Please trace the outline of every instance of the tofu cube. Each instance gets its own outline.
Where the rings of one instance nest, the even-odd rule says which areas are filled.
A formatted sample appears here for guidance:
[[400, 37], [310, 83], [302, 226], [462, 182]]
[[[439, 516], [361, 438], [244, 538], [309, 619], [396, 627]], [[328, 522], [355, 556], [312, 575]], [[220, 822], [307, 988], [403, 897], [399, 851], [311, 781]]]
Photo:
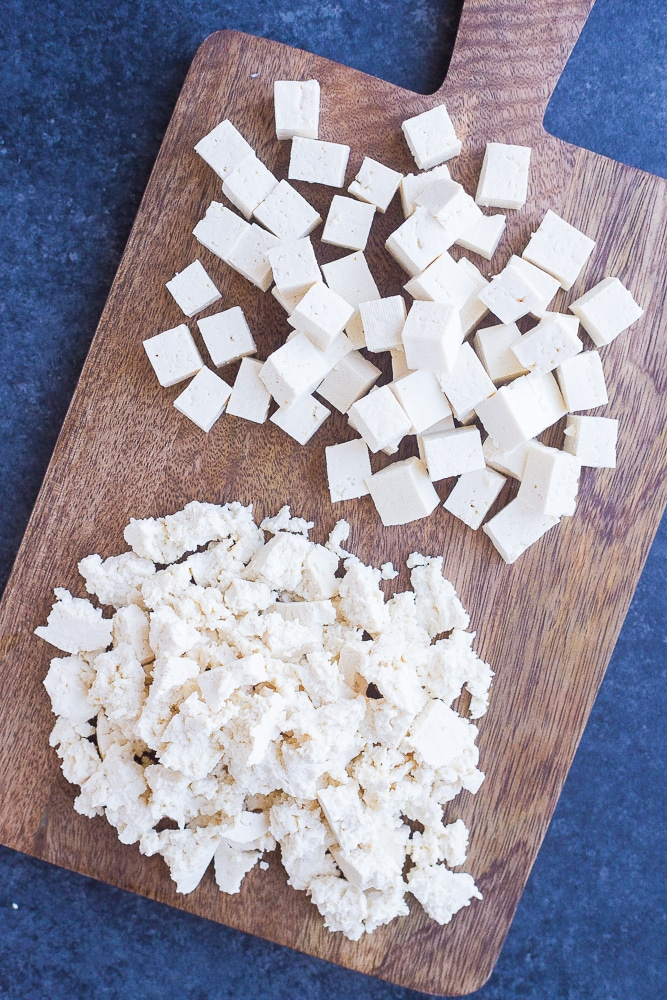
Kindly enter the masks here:
[[235, 169], [224, 178], [222, 189], [223, 193], [244, 216], [249, 220], [255, 210], [268, 196], [278, 184], [278, 180], [256, 155], [242, 160]]
[[590, 409], [603, 405], [609, 402], [601, 359], [598, 351], [587, 351], [565, 361], [556, 369], [556, 376], [567, 408], [570, 412]]
[[618, 430], [618, 420], [610, 418], [584, 415], [568, 415], [564, 436], [564, 450], [578, 459], [582, 466], [597, 468], [616, 468], [616, 450]]
[[495, 515], [482, 529], [488, 536], [505, 562], [511, 564], [552, 527], [559, 523], [559, 517], [538, 513], [516, 497]]
[[388, 446], [397, 446], [401, 439], [412, 430], [409, 418], [393, 394], [388, 384], [353, 402], [348, 411], [348, 419], [350, 426], [360, 434], [372, 452], [377, 452]]
[[267, 291], [271, 284], [272, 278], [272, 270], [267, 253], [280, 245], [279, 239], [261, 227], [253, 223], [227, 255], [227, 262], [230, 266], [262, 291]]
[[449, 372], [439, 371], [438, 376], [441, 387], [451, 406], [455, 417], [461, 420], [483, 400], [493, 395], [497, 390], [470, 344], [464, 342], [459, 349], [454, 366]]
[[339, 195], [334, 195], [327, 217], [321, 239], [325, 243], [355, 250], [364, 250], [367, 242], [375, 211], [375, 206]]
[[488, 374], [494, 384], [501, 383], [527, 373], [527, 369], [518, 361], [517, 357], [511, 348], [521, 340], [521, 335], [516, 323], [491, 326], [477, 331], [474, 340], [474, 347]]
[[274, 284], [271, 289], [271, 293], [289, 316], [292, 313], [305, 294], [308, 289], [285, 293], [281, 292]]
[[280, 407], [290, 407], [299, 399], [310, 394], [320, 383], [326, 375], [329, 369], [323, 354], [304, 334], [298, 333], [269, 356], [265, 362], [260, 376], [266, 387]]
[[450, 254], [445, 251], [430, 264], [425, 270], [408, 281], [403, 288], [416, 299], [424, 301], [446, 302], [455, 306], [458, 310], [462, 309], [471, 296], [477, 296], [478, 290], [477, 285], [468, 274], [458, 266]]
[[412, 277], [423, 271], [450, 246], [445, 230], [429, 212], [425, 207], [418, 206], [414, 213], [396, 230], [390, 236], [385, 243], [386, 249], [406, 272]]
[[422, 435], [422, 445], [424, 458], [430, 478], [433, 482], [485, 468], [480, 432], [476, 426], [469, 426]]
[[359, 439], [354, 440], [326, 447], [325, 452], [329, 490], [332, 503], [340, 501], [359, 498], [369, 493], [366, 481], [372, 474], [369, 451], [364, 441]]
[[320, 85], [316, 79], [306, 81], [274, 81], [274, 102], [276, 135], [278, 140], [290, 139], [296, 136], [317, 140], [320, 109]]
[[361, 303], [359, 307], [363, 326], [366, 345], [370, 351], [377, 352], [389, 350], [402, 344], [402, 335], [406, 320], [406, 312], [405, 301], [401, 295]]
[[285, 180], [281, 180], [265, 199], [254, 210], [255, 219], [282, 240], [293, 241], [305, 237], [317, 227], [322, 220], [316, 210]]
[[381, 375], [382, 371], [355, 350], [345, 355], [331, 370], [326, 376], [317, 389], [318, 394], [342, 413], [346, 413], [354, 402], [367, 394]]
[[272, 270], [274, 282], [279, 291], [284, 295], [301, 292], [305, 293], [311, 285], [323, 278], [321, 274], [310, 239], [306, 237], [295, 241], [280, 243], [267, 251], [267, 258]]
[[478, 295], [479, 300], [504, 324], [509, 324], [532, 311], [539, 308], [542, 300], [539, 291], [531, 281], [526, 277], [518, 267], [510, 262]]
[[486, 465], [505, 475], [521, 481], [524, 471], [527, 452], [534, 439], [530, 439], [517, 447], [511, 452], [507, 452], [496, 445], [489, 435], [483, 442], [483, 452]]
[[236, 244], [250, 228], [247, 222], [221, 204], [213, 201], [207, 210], [204, 218], [198, 222], [192, 233], [198, 241], [223, 261], [227, 261], [228, 256]]
[[192, 421], [204, 431], [208, 432], [221, 415], [232, 391], [231, 387], [222, 379], [208, 368], [203, 367], [185, 389], [174, 401], [175, 408]]
[[568, 411], [562, 394], [553, 373], [540, 374], [531, 372], [526, 378], [531, 385], [536, 399], [536, 419], [539, 418], [539, 429], [534, 432], [538, 434], [565, 416]]
[[453, 124], [444, 104], [442, 104], [403, 122], [402, 129], [409, 148], [419, 169], [426, 170], [459, 155], [462, 147], [461, 141], [457, 138]]
[[417, 206], [415, 199], [425, 188], [436, 180], [445, 179], [450, 179], [450, 172], [445, 163], [428, 171], [418, 174], [409, 174], [403, 177], [400, 186], [401, 198], [403, 213], [406, 219], [414, 212]]
[[446, 235], [447, 247], [452, 246], [469, 227], [483, 218], [483, 214], [474, 201], [465, 191], [462, 185], [450, 179], [442, 179], [427, 186], [416, 198], [417, 205], [426, 208], [442, 227]]
[[475, 198], [477, 205], [510, 209], [520, 209], [525, 204], [527, 197], [531, 148], [524, 146], [490, 142], [486, 146], [484, 158]]
[[252, 148], [229, 120], [224, 120], [196, 144], [194, 149], [217, 174], [223, 181], [244, 159], [255, 155]]
[[623, 285], [617, 277], [607, 277], [592, 288], [579, 298], [570, 304], [569, 309], [578, 318], [582, 325], [598, 348], [610, 343], [643, 315], [644, 311], [635, 301], [632, 295]]
[[380, 298], [380, 293], [371, 273], [363, 252], [358, 251], [354, 253], [322, 265], [322, 272], [329, 287], [351, 305], [357, 307], [360, 303]]
[[516, 341], [512, 348], [513, 353], [521, 365], [529, 371], [544, 374], [551, 371], [564, 361], [582, 352], [583, 345], [577, 334], [579, 323], [577, 318], [558, 313], [546, 313], [535, 328]]
[[524, 276], [538, 293], [540, 301], [530, 309], [530, 314], [537, 319], [541, 319], [560, 287], [558, 280], [551, 275], [519, 256], [512, 255], [508, 262]]
[[327, 142], [312, 138], [293, 137], [288, 173], [288, 179], [321, 184], [339, 188], [343, 188], [350, 149], [349, 145]]
[[489, 281], [483, 277], [477, 267], [467, 258], [463, 257], [458, 260], [457, 265], [475, 285], [475, 290], [460, 310], [460, 318], [465, 338], [489, 312], [488, 308], [480, 301], [478, 293], [489, 285]]
[[444, 502], [443, 507], [471, 528], [477, 530], [500, 493], [506, 481], [505, 477], [490, 468], [483, 468], [462, 474], [453, 489]]
[[491, 259], [496, 251], [505, 230], [506, 222], [506, 215], [499, 214], [491, 216], [482, 215], [472, 222], [456, 240], [457, 245], [478, 254], [487, 260]]
[[439, 497], [428, 476], [424, 465], [418, 458], [412, 457], [403, 461], [393, 463], [368, 478], [366, 484], [384, 526], [405, 524], [430, 515], [439, 503]]
[[357, 198], [374, 206], [379, 212], [385, 213], [402, 180], [402, 174], [366, 156], [353, 182], [348, 188], [348, 192]]
[[200, 261], [197, 259], [165, 284], [167, 288], [180, 308], [187, 317], [191, 317], [214, 303], [221, 298], [221, 294], [207, 273]]
[[256, 346], [242, 309], [238, 305], [225, 311], [196, 321], [207, 349], [215, 366], [219, 367], [245, 356], [256, 352]]
[[522, 256], [527, 260], [557, 278], [563, 290], [569, 290], [577, 279], [596, 245], [594, 241], [561, 218], [549, 209], [538, 229], [532, 236]]
[[492, 396], [476, 404], [476, 412], [485, 429], [499, 448], [509, 453], [540, 433], [566, 413], [565, 405], [552, 374], [541, 376], [531, 374], [519, 377], [507, 385], [503, 386]]
[[389, 384], [392, 391], [405, 411], [412, 424], [411, 433], [420, 434], [438, 422], [451, 416], [451, 409], [434, 372], [419, 370]]
[[324, 351], [331, 345], [342, 331], [354, 312], [354, 308], [322, 282], [316, 282], [305, 294], [289, 317], [289, 323], [296, 329], [304, 333], [319, 348]]
[[177, 327], [163, 332], [144, 341], [143, 345], [151, 365], [161, 386], [168, 387], [193, 376], [205, 365], [187, 325], [182, 324]]
[[525, 504], [540, 514], [560, 517], [574, 514], [581, 470], [581, 464], [576, 457], [558, 449], [547, 447], [538, 442], [532, 442], [527, 450], [523, 475], [517, 496]]
[[405, 350], [407, 363], [412, 370], [422, 369], [434, 372], [449, 372], [453, 370], [463, 341], [463, 333], [458, 309], [449, 303], [414, 301], [403, 329], [403, 343]]
[[227, 407], [227, 414], [243, 418], [258, 423], [264, 423], [267, 419], [271, 396], [261, 378], [263, 363], [255, 359], [244, 357], [241, 362]]
[[407, 364], [404, 347], [401, 346], [391, 349], [390, 353], [391, 357], [392, 373], [392, 379], [395, 381], [412, 373], [412, 371]]
[[311, 395], [305, 395], [290, 406], [280, 406], [269, 419], [300, 444], [305, 445], [330, 415], [330, 410]]

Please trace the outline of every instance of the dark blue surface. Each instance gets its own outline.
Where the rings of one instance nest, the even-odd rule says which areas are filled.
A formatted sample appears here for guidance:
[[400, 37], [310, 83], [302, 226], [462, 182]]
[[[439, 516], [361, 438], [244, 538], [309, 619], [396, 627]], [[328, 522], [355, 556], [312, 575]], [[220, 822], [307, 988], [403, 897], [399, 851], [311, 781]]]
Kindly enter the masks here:
[[[244, 4], [174, 0], [98, 5], [92, 2], [10, 2], [3, 5], [0, 74], [4, 108], [0, 128], [0, 273], [2, 277], [0, 364], [0, 587], [6, 580], [184, 75], [199, 43], [214, 29], [235, 28], [295, 44], [422, 92], [434, 91], [444, 74], [457, 14], [456, 3], [353, 0], [307, 4], [304, 0]], [[479, 1000], [660, 1000], [667, 997], [664, 765], [667, 648], [665, 635], [667, 526], [663, 521], [578, 753], [499, 962]], [[314, 1000], [352, 996], [361, 1000], [406, 1000], [419, 995], [311, 959], [0, 848], [0, 997], [37, 999], [152, 998]], [[599, 0], [546, 113], [546, 127], [563, 138], [650, 171], [667, 175], [667, 22], [664, 0]]]

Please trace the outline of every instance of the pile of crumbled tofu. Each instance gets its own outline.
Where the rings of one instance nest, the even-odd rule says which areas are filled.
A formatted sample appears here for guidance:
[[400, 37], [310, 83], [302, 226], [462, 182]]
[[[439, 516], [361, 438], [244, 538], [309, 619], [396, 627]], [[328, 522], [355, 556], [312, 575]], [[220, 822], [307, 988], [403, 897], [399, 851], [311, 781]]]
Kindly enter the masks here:
[[[376, 570], [341, 548], [350, 528], [340, 520], [325, 546], [308, 540], [311, 523], [290, 516], [289, 506], [257, 527], [250, 508], [234, 502], [221, 506], [196, 502], [165, 518], [133, 520], [124, 532], [132, 551], [105, 559], [92, 554], [78, 564], [88, 592], [114, 613], [105, 618], [100, 608], [59, 588], [47, 624], [35, 633], [68, 655], [53, 659], [44, 683], [58, 718], [49, 741], [59, 754], [66, 779], [81, 787], [74, 808], [86, 817], [105, 815], [124, 844], [137, 843], [144, 855], [162, 854], [179, 893], [193, 892], [213, 860], [216, 881], [222, 892], [239, 893], [243, 876], [278, 846], [290, 886], [307, 892], [329, 927], [353, 940], [408, 912], [406, 893], [411, 893], [433, 919], [443, 924], [480, 894], [470, 873], [451, 871], [466, 861], [468, 832], [462, 820], [443, 825], [443, 806], [463, 789], [475, 794], [481, 783], [474, 720], [486, 712], [492, 670], [473, 652], [469, 618], [442, 572], [442, 559], [410, 555], [412, 590], [385, 600], [380, 581], [397, 576], [390, 563]], [[451, 709], [465, 688], [469, 695], [469, 714]]]
[[[192, 232], [200, 244], [264, 292], [269, 289], [286, 311], [290, 331], [283, 344], [262, 361], [251, 357], [258, 349], [241, 307], [235, 306], [198, 319], [197, 326], [215, 368], [241, 361], [233, 386], [207, 367], [185, 322], [143, 342], [160, 384], [167, 387], [195, 376], [173, 404], [206, 432], [225, 411], [254, 422], [266, 422], [273, 399], [278, 406], [269, 419], [303, 446], [332, 414], [326, 403], [345, 415], [356, 438], [325, 448], [331, 502], [370, 496], [384, 525], [402, 524], [430, 515], [442, 500], [433, 483], [457, 479], [443, 506], [472, 529], [480, 528], [510, 476], [521, 483], [516, 494], [482, 528], [508, 564], [575, 508], [582, 467], [614, 468], [618, 420], [582, 413], [608, 403], [600, 352], [586, 349], [578, 334], [580, 322], [597, 348], [605, 347], [644, 313], [617, 277], [607, 277], [569, 304], [569, 313], [548, 311], [557, 290], [572, 288], [594, 250], [595, 242], [549, 209], [525, 248], [488, 281], [467, 256], [456, 260], [449, 251], [456, 246], [490, 261], [505, 231], [506, 214], [484, 214], [480, 206], [516, 211], [528, 200], [530, 147], [488, 142], [474, 199], [453, 179], [445, 162], [460, 155], [462, 146], [444, 104], [404, 121], [402, 130], [420, 173], [406, 176], [366, 155], [346, 196], [333, 195], [320, 241], [353, 252], [320, 266], [310, 236], [323, 219], [289, 181], [274, 177], [229, 119], [222, 122], [196, 144], [196, 151], [222, 179], [222, 193], [240, 214], [214, 200]], [[351, 147], [318, 139], [320, 92], [317, 80], [275, 82], [275, 120], [277, 140], [292, 140], [288, 180], [342, 188]], [[386, 240], [386, 249], [410, 277], [404, 288], [414, 301], [408, 312], [403, 294], [382, 297], [363, 253], [376, 212], [384, 213], [399, 189], [406, 221]], [[182, 312], [189, 318], [220, 300], [221, 294], [198, 258], [166, 284]], [[563, 448], [546, 447], [536, 437], [567, 415]], [[378, 386], [382, 372], [366, 354], [391, 353], [392, 381]], [[413, 457], [384, 462], [410, 434], [416, 437]], [[526, 316], [537, 322], [523, 335], [516, 323]], [[500, 322], [478, 328], [489, 312]]]

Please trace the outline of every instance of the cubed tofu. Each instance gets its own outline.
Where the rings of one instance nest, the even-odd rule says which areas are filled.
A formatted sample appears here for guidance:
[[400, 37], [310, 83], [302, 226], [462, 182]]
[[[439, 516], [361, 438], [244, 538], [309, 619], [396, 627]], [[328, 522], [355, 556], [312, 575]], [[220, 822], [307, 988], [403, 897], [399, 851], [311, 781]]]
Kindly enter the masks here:
[[168, 387], [193, 376], [205, 365], [187, 325], [182, 324], [177, 327], [163, 332], [144, 341], [143, 345], [151, 365], [161, 386]]
[[530, 283], [533, 288], [537, 291], [539, 298], [536, 304], [532, 301], [530, 314], [537, 319], [541, 319], [547, 310], [550, 303], [560, 288], [558, 280], [545, 271], [519, 256], [513, 254], [507, 262], [517, 269]]
[[366, 345], [372, 352], [379, 352], [389, 350], [402, 344], [402, 335], [406, 321], [406, 311], [405, 302], [402, 296], [398, 295], [360, 303], [359, 307]]
[[384, 213], [391, 202], [402, 180], [402, 174], [371, 158], [366, 155], [353, 183], [348, 187], [348, 192], [357, 198], [374, 206], [379, 212]]
[[560, 517], [574, 514], [581, 470], [581, 464], [576, 457], [558, 449], [547, 447], [538, 442], [532, 442], [526, 451], [526, 460], [519, 490], [517, 495], [520, 500], [538, 513]]
[[360, 434], [372, 452], [377, 452], [388, 446], [397, 447], [401, 439], [412, 430], [409, 418], [393, 394], [388, 384], [370, 392], [353, 403], [348, 412], [349, 425]]
[[643, 315], [644, 311], [636, 302], [631, 294], [616, 277], [607, 277], [593, 287], [582, 296], [570, 304], [569, 309], [578, 318], [582, 325], [598, 348], [610, 343]]
[[227, 257], [227, 262], [230, 266], [262, 291], [267, 291], [271, 284], [272, 278], [272, 271], [268, 256], [269, 252], [280, 245], [278, 238], [261, 227], [253, 223], [231, 250]]
[[254, 210], [255, 219], [282, 240], [291, 241], [300, 239], [311, 233], [322, 221], [316, 210], [286, 180], [281, 180], [264, 200]]
[[488, 313], [488, 308], [480, 301], [478, 293], [488, 286], [489, 282], [474, 264], [463, 256], [456, 264], [475, 285], [475, 290], [460, 310], [460, 316], [464, 337], [468, 336]]
[[204, 218], [198, 222], [193, 231], [195, 238], [219, 258], [226, 262], [229, 254], [243, 235], [247, 233], [250, 227], [246, 221], [218, 202], [213, 201], [207, 210]]
[[472, 198], [465, 191], [462, 185], [450, 179], [441, 179], [424, 188], [416, 198], [417, 205], [426, 208], [442, 227], [445, 233], [447, 246], [452, 246], [469, 227], [483, 218], [483, 214]]
[[518, 378], [501, 388], [492, 396], [480, 401], [475, 408], [484, 428], [499, 448], [509, 453], [540, 433], [566, 413], [566, 407], [552, 374], [540, 375], [529, 374]]
[[369, 491], [366, 481], [372, 474], [369, 451], [364, 441], [359, 438], [354, 440], [326, 447], [325, 453], [329, 491], [332, 503], [357, 498], [368, 495]]
[[579, 325], [578, 319], [564, 314], [547, 312], [536, 326], [513, 344], [511, 349], [519, 363], [529, 371], [543, 374], [551, 371], [564, 361], [582, 352], [583, 345], [577, 334]]
[[303, 334], [298, 332], [290, 339], [267, 358], [261, 373], [261, 378], [269, 392], [281, 407], [290, 407], [299, 399], [312, 393], [324, 378], [329, 370], [324, 354]]
[[402, 180], [400, 186], [403, 214], [406, 219], [414, 212], [417, 206], [415, 199], [425, 188], [436, 180], [449, 179], [450, 175], [449, 168], [443, 164], [423, 173], [406, 175]]
[[432, 372], [419, 370], [388, 384], [412, 423], [411, 433], [421, 434], [435, 424], [451, 416], [451, 408], [441, 388], [437, 376]]
[[404, 524], [430, 515], [439, 503], [439, 497], [426, 471], [424, 464], [418, 459], [413, 457], [403, 461], [393, 463], [368, 478], [366, 484], [383, 524], [387, 526]]
[[411, 308], [403, 329], [403, 343], [405, 350], [407, 363], [412, 370], [422, 369], [435, 372], [449, 372], [453, 370], [464, 338], [458, 309], [451, 304], [437, 302], [415, 301]]
[[479, 402], [488, 398], [496, 392], [496, 388], [469, 343], [462, 343], [459, 349], [454, 366], [449, 372], [439, 371], [438, 376], [441, 387], [447, 398], [457, 419], [463, 421], [466, 415], [477, 406]]
[[556, 369], [556, 375], [560, 389], [569, 412], [591, 409], [608, 403], [608, 397], [601, 359], [598, 351], [587, 351], [565, 361]]
[[290, 406], [280, 406], [269, 419], [300, 444], [305, 445], [330, 415], [331, 411], [311, 395], [307, 395], [300, 398]]
[[244, 159], [255, 155], [252, 148], [229, 120], [224, 120], [196, 144], [194, 149], [217, 174], [223, 181]]
[[331, 370], [326, 376], [317, 389], [318, 394], [342, 413], [346, 413], [353, 403], [369, 392], [383, 372], [355, 350], [345, 355]]
[[409, 148], [419, 169], [426, 170], [459, 155], [462, 145], [455, 132], [454, 126], [444, 104], [442, 104], [403, 122], [402, 129]]
[[221, 298], [221, 294], [207, 273], [200, 261], [197, 259], [182, 271], [176, 274], [174, 278], [166, 282], [166, 286], [176, 302], [186, 316], [191, 317], [214, 303]]
[[422, 435], [421, 441], [425, 461], [430, 479], [435, 482], [443, 479], [461, 475], [465, 473], [485, 468], [480, 432], [475, 425]]
[[240, 417], [258, 423], [264, 423], [267, 419], [271, 396], [261, 378], [263, 363], [252, 358], [244, 357], [241, 362], [228, 404], [226, 409], [227, 415]]
[[387, 250], [411, 278], [423, 271], [450, 246], [445, 231], [425, 207], [419, 206], [412, 215], [391, 234], [385, 244]]
[[564, 450], [578, 459], [582, 466], [597, 468], [616, 468], [616, 450], [618, 431], [618, 419], [581, 415], [568, 415], [566, 426], [564, 432]]
[[506, 227], [506, 217], [502, 214], [488, 216], [482, 215], [473, 221], [456, 240], [456, 244], [477, 254], [488, 260], [492, 258], [496, 251]]
[[197, 321], [200, 332], [214, 365], [220, 367], [233, 361], [256, 352], [256, 345], [241, 307], [236, 306], [229, 309]]
[[222, 379], [208, 368], [203, 367], [185, 389], [174, 401], [174, 407], [204, 431], [208, 432], [221, 415], [232, 391], [231, 387]]
[[269, 249], [266, 255], [272, 271], [274, 281], [281, 294], [285, 295], [307, 291], [310, 286], [323, 278], [321, 274], [310, 239], [306, 237], [295, 241], [282, 242]]
[[336, 246], [356, 250], [363, 251], [366, 246], [376, 208], [371, 204], [339, 195], [334, 195], [329, 210], [322, 235], [322, 242]]
[[489, 435], [483, 442], [483, 453], [487, 465], [506, 476], [510, 476], [515, 479], [521, 481], [525, 465], [527, 452], [534, 439], [529, 439], [509, 453], [496, 445]]
[[343, 188], [350, 149], [348, 145], [295, 136], [292, 143], [288, 174], [289, 179], [321, 184], [338, 188]]
[[471, 296], [476, 296], [478, 291], [476, 284], [466, 272], [458, 266], [450, 254], [445, 251], [438, 257], [421, 273], [412, 278], [403, 287], [413, 298], [424, 301], [446, 302], [454, 305], [458, 310], [462, 309]]
[[318, 132], [320, 108], [320, 85], [316, 79], [306, 81], [274, 81], [274, 102], [276, 137], [280, 140], [290, 139], [296, 136], [313, 139], [318, 139]]
[[542, 298], [539, 291], [535, 286], [518, 267], [510, 262], [478, 295], [479, 300], [505, 325], [514, 322], [521, 317], [539, 308]]
[[520, 209], [525, 204], [527, 197], [531, 148], [525, 146], [488, 142], [486, 148], [475, 200], [480, 206], [510, 209]]
[[278, 180], [256, 155], [243, 159], [235, 169], [224, 178], [222, 189], [223, 193], [235, 207], [239, 209], [246, 218], [250, 219], [254, 211], [268, 196], [278, 184]]
[[547, 210], [544, 218], [537, 231], [533, 233], [522, 257], [558, 279], [561, 286], [565, 291], [570, 289], [583, 269], [595, 246], [596, 242], [558, 216], [552, 210]]
[[322, 282], [316, 282], [306, 293], [290, 315], [288, 322], [296, 329], [304, 333], [319, 348], [324, 351], [329, 348], [344, 328], [354, 312], [354, 308]]
[[488, 374], [495, 385], [527, 373], [527, 369], [519, 362], [515, 354], [511, 348], [521, 340], [521, 333], [515, 323], [490, 326], [477, 331], [474, 338], [474, 347]]
[[458, 479], [456, 484], [443, 504], [444, 508], [471, 528], [477, 530], [500, 493], [506, 481], [505, 477], [490, 468], [482, 468], [462, 474]]
[[550, 529], [559, 523], [559, 517], [541, 514], [529, 507], [516, 497], [482, 527], [505, 562], [511, 565], [524, 552]]

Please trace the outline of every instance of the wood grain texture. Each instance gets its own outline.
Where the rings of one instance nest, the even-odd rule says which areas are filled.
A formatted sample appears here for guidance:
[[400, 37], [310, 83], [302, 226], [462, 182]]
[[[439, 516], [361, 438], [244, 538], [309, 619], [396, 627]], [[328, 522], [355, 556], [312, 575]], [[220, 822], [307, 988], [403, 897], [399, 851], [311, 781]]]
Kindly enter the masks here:
[[[591, 1], [468, 0], [448, 76], [437, 95], [420, 96], [301, 51], [227, 31], [211, 36], [197, 52], [172, 118], [16, 562], [0, 612], [0, 840], [13, 848], [331, 961], [430, 993], [461, 995], [479, 988], [491, 972], [569, 768], [665, 504], [667, 479], [665, 301], [667, 289], [666, 182], [557, 140], [542, 129], [544, 109], [591, 6]], [[42, 683], [52, 651], [32, 635], [49, 611], [53, 586], [66, 586], [83, 596], [75, 565], [87, 553], [111, 554], [123, 550], [122, 529], [131, 517], [165, 514], [192, 499], [253, 502], [259, 518], [290, 502], [296, 512], [313, 520], [320, 540], [341, 516], [351, 521], [351, 546], [365, 561], [401, 563], [412, 550], [444, 555], [445, 573], [453, 581], [477, 631], [477, 649], [496, 671], [491, 710], [480, 726], [481, 765], [488, 778], [475, 798], [464, 792], [447, 808], [448, 817], [462, 816], [472, 831], [468, 864], [485, 896], [442, 929], [419, 909], [355, 944], [327, 932], [307, 897], [286, 887], [279, 866], [252, 872], [235, 898], [219, 893], [210, 874], [192, 896], [177, 896], [161, 859], [141, 857], [137, 847], [121, 846], [105, 820], [86, 820], [72, 810], [73, 789], [64, 781], [47, 737], [53, 722]], [[474, 190], [486, 140], [532, 145], [530, 200], [522, 211], [508, 213], [507, 233], [486, 275], [498, 272], [513, 251], [521, 249], [549, 206], [599, 242], [575, 288], [555, 301], [560, 309], [607, 274], [618, 275], [647, 309], [644, 319], [602, 352], [611, 398], [605, 413], [621, 420], [618, 470], [584, 470], [578, 511], [507, 568], [482, 533], [473, 533], [440, 507], [431, 518], [402, 528], [382, 529], [369, 498], [330, 506], [324, 470], [324, 445], [351, 437], [344, 418], [335, 413], [306, 449], [295, 444], [272, 424], [258, 426], [224, 416], [206, 437], [170, 405], [182, 387], [158, 387], [141, 346], [142, 340], [183, 320], [163, 284], [198, 255], [224, 294], [223, 307], [242, 304], [264, 358], [287, 334], [285, 315], [272, 296], [261, 294], [193, 240], [191, 229], [220, 191], [220, 183], [191, 147], [223, 117], [231, 117], [277, 176], [286, 177], [289, 145], [273, 138], [272, 80], [313, 77], [322, 83], [321, 138], [351, 143], [348, 185], [366, 153], [404, 172], [415, 169], [399, 128], [402, 120], [445, 100], [463, 142], [463, 155], [451, 164], [453, 176]], [[384, 239], [401, 221], [398, 199], [374, 224], [367, 254], [382, 294], [394, 294], [406, 278], [383, 250]], [[333, 190], [296, 184], [324, 217]], [[321, 262], [345, 255], [314, 240]], [[407, 587], [405, 571], [394, 585]]]

